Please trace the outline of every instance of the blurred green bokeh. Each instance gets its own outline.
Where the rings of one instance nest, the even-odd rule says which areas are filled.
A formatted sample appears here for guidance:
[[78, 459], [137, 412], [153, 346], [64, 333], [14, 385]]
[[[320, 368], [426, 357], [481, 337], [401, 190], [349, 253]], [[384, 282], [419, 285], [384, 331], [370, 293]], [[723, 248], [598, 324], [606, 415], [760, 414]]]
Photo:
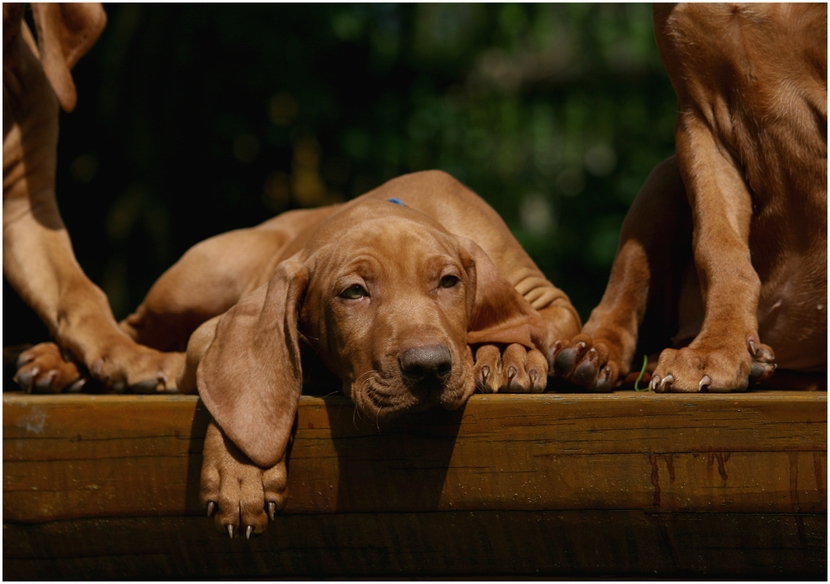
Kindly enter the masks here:
[[[82, 267], [107, 293], [119, 319], [136, 307], [155, 278], [195, 242], [222, 231], [252, 225], [286, 209], [350, 199], [402, 173], [433, 168], [445, 169], [483, 196], [502, 216], [548, 277], [568, 293], [584, 320], [601, 296], [615, 252], [621, 220], [651, 168], [673, 151], [674, 95], [660, 63], [653, 36], [650, 7], [644, 4], [107, 4], [108, 25], [100, 40], [73, 70], [80, 98], [75, 113], [62, 115], [57, 196]], [[5, 343], [34, 340], [31, 330], [8, 292], [4, 295]]]

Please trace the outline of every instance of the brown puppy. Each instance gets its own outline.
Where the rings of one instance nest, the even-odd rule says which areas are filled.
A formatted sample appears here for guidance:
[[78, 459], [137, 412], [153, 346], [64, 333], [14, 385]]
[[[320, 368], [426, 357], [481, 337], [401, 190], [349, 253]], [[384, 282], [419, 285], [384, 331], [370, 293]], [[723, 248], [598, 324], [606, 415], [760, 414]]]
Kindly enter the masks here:
[[[35, 311], [61, 346], [88, 369], [93, 377], [116, 389], [128, 385], [144, 390], [175, 389], [173, 372], [181, 369], [181, 356], [163, 354], [136, 344], [119, 329], [104, 293], [85, 276], [74, 255], [71, 242], [59, 212], [55, 195], [55, 181], [59, 108], [70, 112], [76, 104], [76, 92], [70, 70], [94, 43], [105, 26], [106, 16], [100, 4], [32, 4], [32, 10], [37, 29], [37, 43], [23, 19], [24, 6], [20, 4], [3, 4], [3, 82], [3, 273], [12, 286]], [[58, 352], [36, 350], [22, 354], [18, 364], [25, 365], [18, 377], [19, 383], [29, 389], [60, 390], [79, 380], [75, 366], [64, 362]]]
[[[623, 223], [620, 245], [604, 297], [578, 336], [554, 347], [556, 374], [592, 390], [608, 391], [628, 373], [637, 348], [645, 353], [662, 350], [650, 383], [653, 390], [686, 392], [745, 390], [751, 382], [768, 379], [776, 367], [797, 372], [822, 374], [826, 386], [826, 359], [827, 65], [826, 4], [684, 4], [654, 6], [654, 27], [661, 56], [677, 95], [676, 155], [659, 165], [649, 177]], [[789, 387], [801, 385], [789, 377]]]
[[[308, 370], [327, 369], [342, 381], [343, 392], [354, 401], [358, 413], [375, 423], [386, 422], [403, 413], [439, 406], [456, 410], [477, 389], [486, 392], [540, 392], [546, 389], [549, 353], [556, 340], [574, 336], [580, 329], [579, 317], [564, 294], [547, 281], [495, 211], [473, 193], [444, 172], [430, 171], [402, 176], [348, 203], [318, 209], [287, 212], [251, 229], [233, 231], [202, 242], [190, 250], [154, 284], [143, 304], [120, 325], [137, 343], [163, 351], [187, 351], [187, 362], [174, 379], [181, 391], [198, 391], [213, 417], [205, 441], [201, 496], [221, 531], [259, 533], [287, 499], [285, 455], [303, 383], [303, 363], [312, 363]], [[41, 357], [61, 358], [55, 344], [38, 345]]]
[[[443, 172], [425, 172], [400, 177], [345, 205], [284, 214], [257, 228], [209, 240], [161, 279], [138, 314], [153, 310], [159, 297], [169, 304], [169, 290], [212, 289], [215, 277], [229, 277], [216, 262], [236, 265], [243, 249], [261, 249], [260, 266], [248, 266], [234, 276], [242, 298], [226, 313], [205, 323], [192, 335], [188, 348], [188, 368], [181, 386], [187, 386], [196, 362], [199, 392], [214, 418], [205, 440], [201, 495], [219, 530], [261, 532], [287, 498], [285, 456], [302, 384], [302, 358], [316, 356], [343, 381], [343, 390], [363, 416], [379, 422], [437, 405], [455, 410], [475, 391], [541, 392], [547, 381], [547, 353], [554, 341], [580, 329], [578, 317], [565, 295], [545, 279], [494, 211], [469, 190]], [[200, 269], [206, 261], [214, 262], [213, 276]]]

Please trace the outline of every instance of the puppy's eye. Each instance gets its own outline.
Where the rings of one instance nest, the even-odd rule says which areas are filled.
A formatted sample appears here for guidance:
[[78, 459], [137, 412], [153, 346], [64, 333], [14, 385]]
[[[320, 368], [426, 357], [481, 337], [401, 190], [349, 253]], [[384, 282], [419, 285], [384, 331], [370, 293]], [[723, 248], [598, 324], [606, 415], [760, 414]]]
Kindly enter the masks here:
[[440, 283], [441, 288], [451, 288], [455, 286], [459, 282], [459, 278], [453, 275], [446, 275], [441, 278]]
[[347, 299], [360, 299], [368, 295], [366, 290], [361, 286], [356, 284], [347, 288], [340, 293], [340, 297]]

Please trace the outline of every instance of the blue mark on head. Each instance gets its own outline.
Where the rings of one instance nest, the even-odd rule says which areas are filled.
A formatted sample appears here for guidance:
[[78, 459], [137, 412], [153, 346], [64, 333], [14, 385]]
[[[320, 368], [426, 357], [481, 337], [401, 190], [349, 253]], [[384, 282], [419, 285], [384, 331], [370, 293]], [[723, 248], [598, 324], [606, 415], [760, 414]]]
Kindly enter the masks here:
[[405, 206], [405, 203], [398, 198], [391, 198], [387, 201], [400, 205]]

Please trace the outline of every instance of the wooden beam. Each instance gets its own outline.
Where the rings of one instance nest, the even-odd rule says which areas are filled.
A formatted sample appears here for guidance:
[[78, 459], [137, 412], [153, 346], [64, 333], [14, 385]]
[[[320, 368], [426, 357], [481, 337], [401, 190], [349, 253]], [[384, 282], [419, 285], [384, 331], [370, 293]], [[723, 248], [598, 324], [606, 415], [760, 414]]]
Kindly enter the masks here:
[[403, 420], [380, 432], [372, 420], [362, 420], [346, 399], [302, 397], [290, 462], [289, 503], [265, 535], [249, 542], [228, 539], [217, 532], [197, 501], [202, 441], [209, 416], [198, 398], [186, 396], [32, 396], [4, 393], [4, 576], [8, 578], [112, 578], [355, 575], [560, 575], [821, 577], [826, 574], [826, 392], [758, 392], [742, 394], [679, 395], [627, 392], [607, 394], [475, 395], [460, 412], [432, 411]]

